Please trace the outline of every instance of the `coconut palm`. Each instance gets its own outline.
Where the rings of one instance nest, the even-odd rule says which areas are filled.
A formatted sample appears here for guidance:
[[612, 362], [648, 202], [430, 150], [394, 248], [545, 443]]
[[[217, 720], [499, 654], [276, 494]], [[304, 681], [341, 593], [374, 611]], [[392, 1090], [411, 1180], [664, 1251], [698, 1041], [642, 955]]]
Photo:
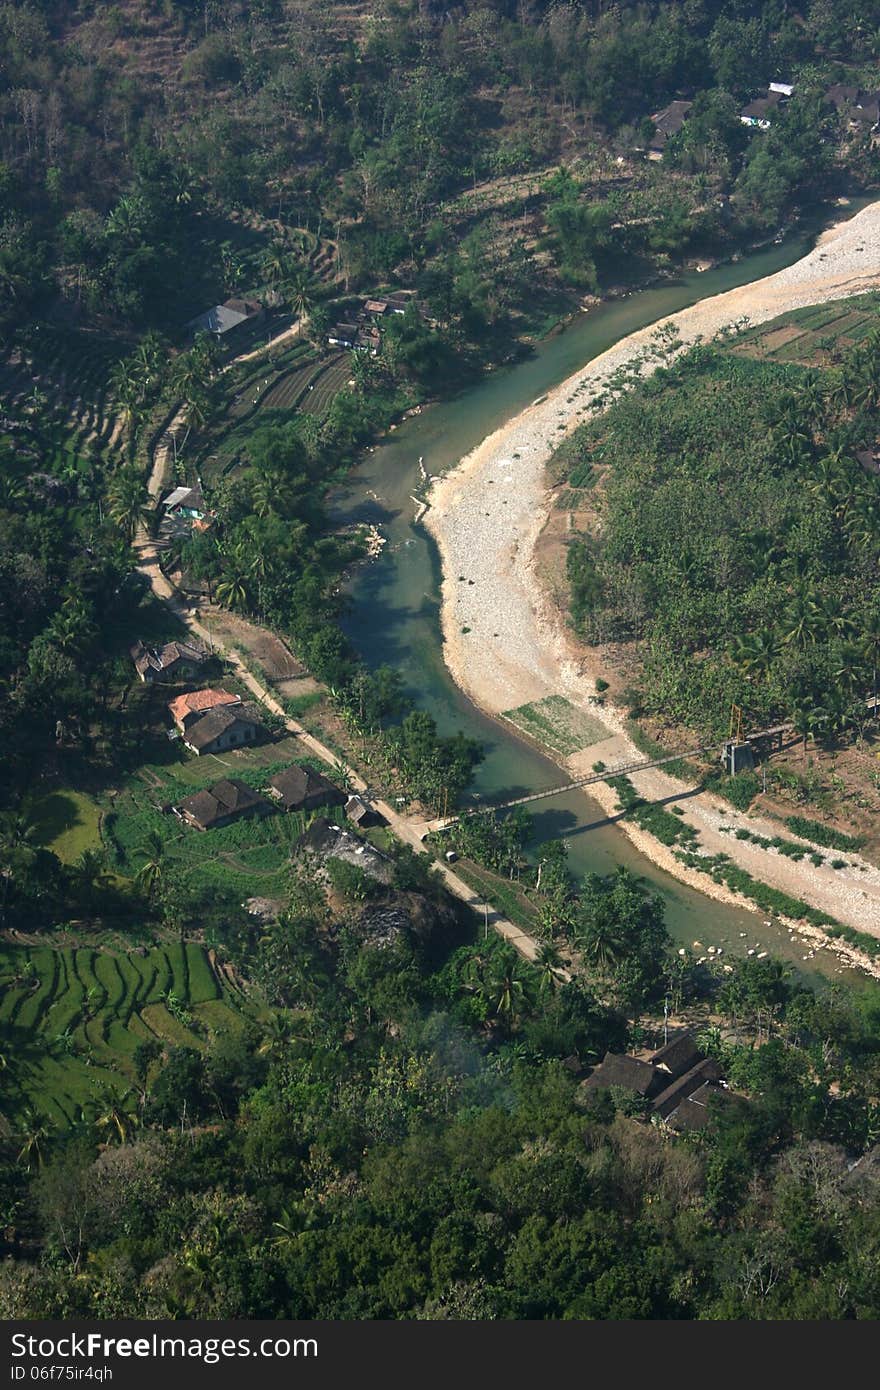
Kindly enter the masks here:
[[508, 1031], [512, 1031], [529, 1002], [528, 982], [525, 976], [521, 962], [512, 948], [504, 947], [494, 953], [487, 981], [488, 995], [493, 1011]]
[[30, 1169], [35, 1165], [42, 1168], [44, 1161], [44, 1151], [50, 1132], [41, 1116], [30, 1107], [23, 1109], [21, 1117], [21, 1128], [18, 1136], [22, 1143], [17, 1155], [18, 1162]]
[[134, 1093], [130, 1090], [119, 1098], [108, 1086], [102, 1092], [98, 1100], [83, 1108], [82, 1117], [84, 1121], [93, 1125], [108, 1143], [117, 1142], [123, 1144], [127, 1142], [138, 1123], [137, 1116], [125, 1110], [124, 1101]]
[[145, 845], [139, 848], [136, 852], [145, 858], [137, 874], [137, 878], [150, 896], [154, 895], [162, 880], [165, 866], [165, 845], [162, 837], [157, 830], [151, 830], [148, 834]]
[[815, 597], [809, 586], [805, 584], [797, 588], [783, 616], [783, 640], [787, 643], [802, 647], [810, 645], [815, 639], [817, 624], [817, 609]]
[[291, 309], [298, 318], [305, 318], [314, 305], [316, 293], [316, 286], [306, 266], [298, 266], [285, 280], [281, 288], [284, 295]]
[[111, 481], [108, 491], [108, 511], [111, 518], [121, 530], [126, 540], [130, 544], [141, 525], [145, 523], [149, 514], [148, 495], [139, 472], [133, 468], [124, 468], [117, 472]]
[[261, 270], [267, 284], [274, 287], [279, 285], [288, 277], [290, 266], [290, 252], [288, 247], [282, 242], [275, 241], [263, 253], [260, 259]]
[[241, 571], [236, 569], [229, 572], [218, 584], [216, 590], [216, 597], [219, 602], [234, 610], [247, 610], [251, 605], [252, 594], [248, 576]]
[[303, 1228], [302, 1219], [296, 1209], [282, 1208], [279, 1219], [272, 1222], [272, 1229], [277, 1233], [271, 1237], [270, 1243], [280, 1249], [290, 1249], [296, 1242]]
[[542, 994], [561, 982], [561, 972], [563, 968], [563, 959], [559, 950], [552, 942], [543, 942], [539, 948], [535, 961], [539, 976], [539, 989]]
[[737, 636], [734, 640], [731, 652], [732, 658], [737, 666], [745, 673], [763, 676], [769, 672], [779, 654], [779, 641], [775, 631], [765, 627], [754, 633]]
[[582, 955], [587, 962], [604, 974], [611, 970], [621, 957], [623, 946], [618, 929], [608, 916], [589, 923], [580, 940]]
[[0, 477], [0, 508], [7, 510], [13, 510], [24, 501], [26, 494], [25, 486], [22, 480], [7, 473]]

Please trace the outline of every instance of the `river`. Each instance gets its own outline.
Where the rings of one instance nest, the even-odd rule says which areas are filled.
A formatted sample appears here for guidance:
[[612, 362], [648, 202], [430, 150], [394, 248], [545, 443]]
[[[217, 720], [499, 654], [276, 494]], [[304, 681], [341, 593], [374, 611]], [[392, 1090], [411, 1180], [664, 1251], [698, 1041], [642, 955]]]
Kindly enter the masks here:
[[[476, 773], [470, 799], [475, 805], [546, 788], [564, 779], [557, 765], [476, 708], [454, 683], [443, 661], [439, 616], [440, 561], [432, 539], [414, 520], [417, 508], [412, 496], [421, 490], [420, 456], [429, 475], [445, 472], [515, 414], [624, 337], [699, 300], [764, 277], [796, 261], [810, 249], [811, 238], [802, 233], [731, 264], [683, 276], [678, 282], [637, 292], [575, 317], [563, 330], [539, 343], [527, 358], [510, 367], [494, 371], [453, 400], [431, 405], [403, 422], [355, 468], [333, 502], [334, 519], [341, 523], [376, 523], [388, 542], [379, 557], [356, 568], [347, 585], [351, 606], [344, 625], [351, 641], [370, 668], [387, 664], [398, 670], [418, 707], [430, 711], [443, 734], [460, 730], [481, 742], [487, 755]], [[728, 955], [740, 956], [748, 949], [765, 950], [791, 963], [804, 978], [858, 978], [826, 951], [805, 962], [806, 945], [780, 925], [765, 926], [765, 914], [716, 902], [672, 878], [645, 858], [586, 792], [577, 791], [537, 804], [533, 811], [538, 841], [559, 836], [567, 842], [570, 867], [577, 876], [625, 865], [663, 898], [667, 928], [678, 943], [722, 946]]]

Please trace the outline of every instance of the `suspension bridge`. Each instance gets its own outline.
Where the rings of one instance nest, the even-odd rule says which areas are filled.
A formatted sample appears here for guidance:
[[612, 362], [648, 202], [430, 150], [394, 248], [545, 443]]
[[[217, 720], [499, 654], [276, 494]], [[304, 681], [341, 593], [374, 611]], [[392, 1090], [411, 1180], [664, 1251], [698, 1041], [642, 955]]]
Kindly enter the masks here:
[[[790, 722], [757, 731], [744, 737], [742, 733], [741, 713], [737, 710], [731, 722], [731, 737], [720, 746], [715, 742], [653, 758], [646, 758], [607, 768], [578, 777], [556, 786], [488, 805], [481, 809], [500, 812], [554, 797], [598, 783], [711, 753], [717, 753], [720, 761], [726, 763], [729, 771], [735, 772], [754, 765], [754, 744], [775, 744], [780, 748], [785, 734], [794, 732], [794, 724]], [[455, 824], [467, 811], [426, 822], [422, 837], [430, 833], [443, 831]], [[877, 701], [871, 700], [868, 705], [876, 710]]]

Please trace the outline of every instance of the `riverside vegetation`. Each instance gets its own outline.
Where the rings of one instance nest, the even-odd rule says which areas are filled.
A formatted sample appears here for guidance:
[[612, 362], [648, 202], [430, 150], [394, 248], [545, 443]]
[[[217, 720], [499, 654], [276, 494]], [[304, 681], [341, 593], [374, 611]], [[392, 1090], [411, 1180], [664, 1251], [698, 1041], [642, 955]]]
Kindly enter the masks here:
[[[545, 939], [534, 967], [474, 929], [419, 858], [385, 841], [389, 883], [299, 857], [267, 827], [213, 832], [217, 855], [200, 857], [162, 839], [156, 792], [193, 782], [159, 722], [161, 700], [133, 682], [128, 645], [178, 634], [174, 620], [145, 593], [131, 545], [149, 513], [145, 466], [163, 427], [180, 405], [189, 434], [176, 482], [203, 465], [215, 526], [172, 545], [169, 555], [227, 606], [284, 630], [358, 739], [372, 742], [407, 792], [438, 810], [464, 790], [481, 750], [407, 705], [393, 671], [365, 672], [338, 630], [340, 574], [362, 550], [358, 536], [329, 533], [322, 498], [366, 440], [430, 391], [451, 390], [590, 294], [765, 235], [848, 177], [872, 184], [878, 156], [819, 103], [827, 80], [869, 80], [877, 24], [852, 32], [819, 5], [795, 26], [775, 4], [616, 7], [612, 12], [470, 6], [442, 16], [395, 5], [381, 16], [283, 2], [0, 5], [0, 190], [0, 325], [5, 333], [0, 430], [0, 801], [0, 1070], [0, 1312], [6, 1317], [878, 1317], [877, 995], [806, 990], [770, 960], [704, 968], [671, 952], [659, 904], [625, 873], [573, 883], [559, 843], [527, 862], [528, 818], [461, 822], [460, 850], [523, 888]], [[786, 503], [826, 546], [802, 633], [784, 672], [823, 675], [856, 644], [847, 626], [819, 634], [813, 609], [834, 598], [855, 628], [864, 620], [855, 564], [875, 561], [859, 501], [818, 468], [829, 429], [847, 450], [880, 403], [861, 395], [872, 342], [849, 371], [859, 396], [815, 389], [819, 412], [781, 455], [818, 470], [803, 517], [791, 486]], [[698, 1136], [673, 1143], [618, 1093], [578, 1110], [570, 1068], [657, 1037], [664, 998], [704, 1026], [703, 1043], [745, 1095]], [[180, 347], [181, 321], [226, 295], [260, 292], [284, 325], [310, 325], [252, 419], [239, 405], [264, 367], [225, 366], [211, 343]], [[298, 408], [324, 352], [329, 306], [383, 283], [415, 288], [428, 318], [411, 311], [387, 330], [379, 358], [321, 378], [310, 410]], [[783, 370], [708, 356], [713, 387], [758, 420], [757, 383], [785, 391], [769, 427], [782, 441], [809, 385]], [[693, 118], [660, 170], [640, 159], [643, 117], [685, 87], [700, 88]], [[751, 140], [736, 119], [737, 104], [784, 67], [800, 91], [774, 130]], [[695, 687], [666, 630], [670, 689], [687, 719]], [[273, 910], [257, 922], [242, 899], [270, 881]], [[676, 369], [684, 401], [705, 354]], [[834, 675], [842, 718], [858, 682]], [[573, 980], [561, 983], [563, 950], [578, 960]]]

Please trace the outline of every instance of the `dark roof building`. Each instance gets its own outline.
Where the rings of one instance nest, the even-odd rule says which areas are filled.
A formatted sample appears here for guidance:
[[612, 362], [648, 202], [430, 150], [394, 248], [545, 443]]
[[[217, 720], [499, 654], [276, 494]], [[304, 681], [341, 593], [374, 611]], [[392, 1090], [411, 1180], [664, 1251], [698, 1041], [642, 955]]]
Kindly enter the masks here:
[[238, 328], [245, 323], [259, 320], [263, 313], [263, 306], [259, 301], [247, 298], [231, 298], [224, 303], [213, 307], [189, 322], [185, 326], [188, 332], [194, 335], [203, 332], [209, 332], [220, 338]]
[[142, 681], [149, 683], [160, 681], [180, 679], [198, 672], [209, 660], [208, 653], [186, 642], [172, 641], [159, 648], [148, 647], [139, 639], [129, 650], [136, 670]]
[[270, 803], [239, 779], [232, 778], [223, 780], [186, 798], [178, 809], [181, 816], [198, 829], [203, 830], [224, 826], [238, 819], [270, 814], [274, 808]]
[[783, 99], [783, 94], [778, 91], [769, 91], [765, 97], [757, 98], [742, 109], [740, 113], [740, 121], [747, 126], [768, 129], [770, 125], [770, 117]]
[[833, 105], [839, 113], [846, 113], [851, 106], [855, 105], [859, 94], [859, 87], [838, 83], [833, 85], [825, 92], [824, 100]]
[[365, 828], [377, 823], [380, 819], [376, 812], [358, 795], [352, 794], [345, 800], [345, 813], [348, 819], [358, 826]]
[[346, 793], [320, 774], [299, 765], [294, 765], [273, 776], [270, 782], [270, 792], [285, 810], [312, 810], [322, 806], [343, 805], [346, 799]]
[[682, 1030], [671, 1037], [664, 1046], [654, 1053], [650, 1059], [651, 1064], [673, 1079], [681, 1075], [696, 1063], [703, 1055], [700, 1051], [690, 1030]]
[[710, 1081], [706, 1082], [679, 1103], [665, 1118], [665, 1125], [675, 1133], [696, 1132], [706, 1128], [717, 1111], [733, 1099], [732, 1093], [723, 1087]]
[[668, 141], [682, 129], [692, 105], [691, 101], [678, 100], [671, 102], [666, 108], [650, 117], [656, 129], [648, 147], [649, 158], [660, 159]]
[[604, 1059], [581, 1085], [579, 1090], [593, 1090], [617, 1087], [645, 1096], [650, 1096], [659, 1089], [660, 1084], [655, 1068], [649, 1063], [627, 1055], [606, 1052]]
[[220, 689], [204, 689], [186, 693], [178, 696], [167, 705], [176, 725], [183, 731], [210, 710], [220, 707], [237, 706], [241, 704], [240, 697]]
[[681, 1103], [707, 1082], [720, 1080], [721, 1070], [712, 1058], [703, 1058], [658, 1094], [654, 1102], [654, 1110], [664, 1119]]
[[173, 490], [163, 501], [163, 506], [169, 515], [175, 515], [186, 516], [192, 519], [203, 519], [207, 514], [208, 510], [201, 493], [199, 489], [182, 486]]
[[350, 348], [354, 347], [357, 341], [359, 330], [358, 325], [339, 322], [333, 327], [328, 336], [328, 342], [332, 345]]
[[221, 752], [255, 742], [265, 731], [258, 718], [245, 706], [219, 706], [203, 714], [186, 728], [183, 741], [190, 750], [199, 755]]

